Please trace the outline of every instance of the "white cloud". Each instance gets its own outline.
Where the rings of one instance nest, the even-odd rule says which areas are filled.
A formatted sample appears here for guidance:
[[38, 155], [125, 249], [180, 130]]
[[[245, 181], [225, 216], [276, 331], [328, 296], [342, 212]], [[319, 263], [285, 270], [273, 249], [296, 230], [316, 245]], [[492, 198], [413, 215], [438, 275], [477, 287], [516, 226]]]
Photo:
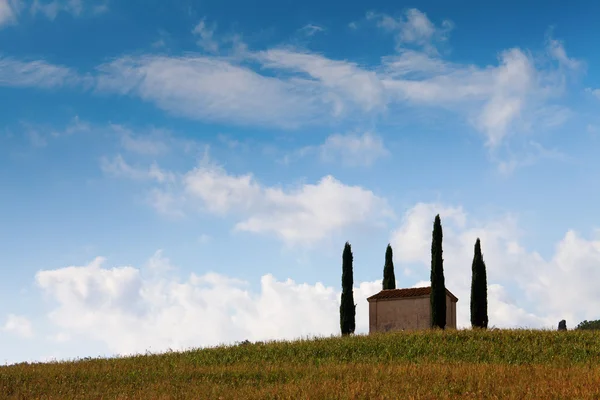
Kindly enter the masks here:
[[117, 124], [112, 124], [109, 128], [119, 136], [122, 147], [131, 152], [144, 155], [160, 155], [169, 151], [169, 147], [166, 142], [168, 134], [164, 131], [153, 129], [143, 134], [143, 135], [134, 133], [132, 130]]
[[130, 57], [122, 58], [99, 67], [100, 74], [97, 78], [97, 90], [103, 92], [113, 92], [138, 96], [144, 100], [152, 102], [164, 110], [195, 119], [203, 119], [241, 124], [252, 124], [293, 128], [311, 121], [321, 113], [323, 100], [313, 96], [316, 87], [312, 85], [301, 85], [261, 75], [247, 68], [233, 64], [223, 59], [195, 56], [175, 58], [156, 56], [147, 56], [138, 58]]
[[105, 173], [119, 177], [123, 177], [135, 180], [154, 180], [160, 183], [173, 182], [176, 178], [173, 173], [161, 170], [155, 162], [152, 163], [149, 168], [143, 168], [131, 166], [125, 161], [121, 155], [117, 155], [111, 160], [106, 157], [101, 157], [100, 164], [101, 168]]
[[335, 134], [328, 136], [322, 144], [305, 146], [283, 156], [280, 162], [286, 165], [299, 159], [309, 156], [317, 155], [322, 162], [335, 162], [347, 166], [370, 166], [377, 160], [389, 156], [390, 152], [386, 149], [382, 138], [378, 135], [367, 131], [360, 135], [355, 133]]
[[261, 200], [262, 194], [262, 190], [251, 174], [240, 175], [238, 176], [229, 175], [222, 167], [208, 163], [203, 164], [187, 173], [184, 178], [183, 181], [186, 192], [201, 200], [207, 211], [218, 214], [225, 214], [232, 210], [247, 211], [255, 207]]
[[[292, 339], [314, 335], [327, 336], [339, 333], [339, 289], [325, 286], [319, 283], [313, 285], [297, 283], [291, 280], [279, 281], [269, 273], [261, 278], [260, 290], [256, 293], [250, 291], [246, 282], [213, 273], [200, 276], [192, 274], [184, 281], [165, 276], [145, 277], [145, 271], [130, 267], [102, 268], [103, 258], [97, 258], [88, 265], [41, 271], [36, 276], [36, 283], [57, 306], [49, 313], [50, 320], [60, 328], [63, 335], [79, 335], [104, 342], [113, 353], [125, 354], [214, 345], [244, 340]], [[366, 297], [379, 291], [380, 282], [365, 282], [355, 288], [354, 294], [357, 305], [357, 332], [368, 332], [368, 310]]]
[[38, 0], [34, 0], [33, 4], [31, 6], [30, 10], [33, 15], [40, 13], [47, 17], [47, 18], [53, 21], [61, 10], [62, 12], [62, 7], [58, 0], [44, 3]]
[[487, 266], [490, 325], [501, 327], [554, 327], [563, 318], [575, 324], [585, 319], [598, 319], [596, 311], [600, 306], [600, 295], [594, 286], [600, 277], [600, 271], [596, 267], [600, 261], [600, 242], [584, 240], [570, 230], [557, 245], [555, 253], [551, 259], [545, 260], [537, 252], [527, 252], [519, 243], [520, 231], [515, 217], [508, 215], [485, 221], [474, 221], [460, 208], [436, 204], [419, 203], [407, 212], [401, 226], [393, 233], [391, 241], [397, 265], [412, 265], [408, 269], [411, 274], [428, 278], [430, 263], [431, 232], [435, 215], [440, 212], [444, 235], [443, 249], [444, 253], [444, 269], [447, 287], [459, 298], [457, 313], [459, 326], [469, 326], [469, 307], [471, 268], [475, 240], [479, 237]]
[[13, 24], [17, 22], [17, 17], [22, 7], [21, 0], [0, 0], [0, 28], [6, 25]]
[[27, 317], [9, 314], [5, 323], [1, 330], [12, 333], [22, 337], [29, 338], [33, 337], [33, 330], [31, 322]]
[[429, 19], [425, 13], [413, 8], [405, 11], [404, 16], [397, 19], [385, 14], [381, 14], [372, 12], [367, 13], [367, 20], [376, 20], [378, 26], [388, 31], [395, 32], [398, 49], [402, 49], [407, 44], [413, 44], [422, 47], [426, 52], [430, 53], [437, 54], [436, 44], [447, 41], [448, 35], [454, 26], [452, 22], [448, 20], [444, 20], [440, 27], [436, 27]]
[[185, 212], [183, 210], [185, 200], [165, 190], [157, 188], [153, 188], [148, 195], [147, 201], [149, 205], [159, 213], [165, 216], [177, 219], [185, 217]]
[[194, 28], [192, 31], [193, 34], [199, 36], [197, 43], [201, 48], [208, 52], [215, 53], [219, 52], [219, 44], [214, 37], [214, 33], [216, 28], [216, 24], [213, 24], [210, 28], [206, 23], [206, 18], [203, 18]]
[[542, 159], [550, 159], [563, 161], [569, 159], [566, 155], [555, 149], [548, 149], [536, 142], [530, 141], [525, 153], [518, 156], [510, 156], [507, 158], [498, 162], [497, 166], [500, 173], [504, 175], [509, 175], [519, 168], [530, 166]]
[[590, 94], [599, 99], [600, 99], [600, 89], [586, 88], [585, 91]]
[[323, 32], [324, 30], [325, 29], [317, 25], [312, 24], [308, 24], [306, 25], [300, 29], [300, 32], [309, 37], [310, 37], [314, 35], [319, 32]]
[[23, 128], [24, 134], [32, 145], [36, 147], [46, 147], [49, 143], [49, 141], [72, 135], [78, 133], [87, 132], [90, 130], [90, 126], [87, 122], [80, 120], [78, 116], [75, 116], [63, 129], [53, 129], [43, 125], [34, 124], [23, 122], [21, 124]]
[[562, 42], [558, 40], [554, 39], [550, 37], [547, 45], [548, 51], [553, 58], [558, 61], [561, 65], [570, 70], [579, 70], [582, 66], [582, 62], [568, 56]]
[[198, 243], [202, 245], [208, 244], [212, 239], [210, 235], [203, 233], [198, 238]]
[[[297, 283], [290, 279], [280, 281], [270, 274], [262, 276], [259, 290], [253, 292], [246, 282], [215, 273], [208, 273], [201, 276], [192, 273], [184, 281], [165, 273], [173, 270], [170, 262], [158, 250], [142, 270], [131, 266], [103, 268], [104, 258], [98, 257], [86, 266], [74, 266], [53, 270], [40, 271], [36, 276], [36, 283], [55, 304], [48, 316], [58, 329], [63, 339], [75, 335], [105, 343], [112, 352], [123, 354], [214, 345], [244, 340], [291, 339], [315, 335], [326, 336], [339, 333], [339, 289], [321, 284]], [[469, 327], [469, 299], [473, 246], [477, 237], [481, 238], [483, 251], [487, 266], [490, 326], [502, 327], [555, 328], [558, 321], [565, 318], [572, 327], [584, 319], [596, 319], [600, 296], [594, 284], [600, 280], [600, 241], [585, 240], [570, 230], [558, 244], [552, 258], [546, 260], [534, 252], [528, 252], [518, 244], [520, 232], [515, 218], [509, 215], [482, 222], [473, 221], [460, 207], [420, 203], [408, 210], [401, 225], [392, 238], [396, 268], [407, 268], [416, 273], [416, 285], [403, 285], [403, 278], [398, 276], [399, 287], [428, 285], [432, 222], [435, 214], [440, 212], [444, 231], [444, 265], [447, 287], [458, 296], [457, 313], [459, 327]], [[357, 308], [357, 333], [366, 333], [368, 329], [368, 305], [366, 298], [380, 290], [381, 281], [358, 283], [353, 290]]]
[[60, 12], [65, 12], [75, 17], [83, 16], [89, 9], [92, 15], [98, 15], [107, 11], [108, 9], [107, 1], [72, 0], [56, 0], [48, 1], [34, 0], [29, 8], [32, 15], [41, 14], [50, 20], [54, 20]]
[[36, 130], [32, 129], [27, 129], [26, 134], [31, 144], [36, 147], [43, 147], [47, 146], [47, 141], [45, 137]]
[[[341, 121], [352, 122], [365, 117], [385, 117], [406, 106], [443, 108], [457, 113], [485, 136], [489, 147], [497, 147], [512, 134], [563, 123], [569, 110], [552, 102], [565, 92], [569, 72], [581, 69], [581, 62], [568, 56], [561, 42], [548, 37], [543, 57], [534, 58], [528, 51], [516, 47], [499, 52], [497, 65], [481, 66], [448, 62], [427, 48], [427, 43], [443, 43], [450, 28], [449, 22], [437, 28], [419, 10], [411, 10], [399, 20], [383, 15], [369, 14], [384, 27], [397, 30], [401, 43], [414, 43], [426, 50], [400, 48], [396, 54], [382, 58], [381, 64], [367, 66], [346, 60], [334, 60], [321, 55], [286, 47], [273, 48], [255, 52], [248, 51], [237, 35], [230, 38], [216, 38], [211, 27], [202, 20], [196, 30], [208, 49], [216, 50], [225, 42], [238, 43], [242, 49], [229, 56], [189, 54], [181, 57], [151, 55], [141, 56], [125, 56], [97, 67], [94, 75], [80, 75], [66, 67], [52, 65], [41, 61], [23, 62], [5, 58], [0, 59], [0, 85], [52, 87], [77, 84], [86, 88], [94, 87], [96, 92], [135, 96], [173, 114], [190, 118], [244, 125], [265, 126], [290, 129], [317, 124], [330, 125]], [[561, 118], [556, 118], [556, 108], [562, 108]]]
[[288, 71], [307, 75], [315, 81], [306, 81], [299, 78], [293, 81], [297, 86], [318, 83], [316, 95], [320, 96], [322, 102], [331, 103], [329, 107], [331, 115], [338, 116], [348, 112], [348, 108], [358, 107], [360, 111], [367, 112], [385, 109], [387, 101], [384, 91], [384, 87], [376, 72], [361, 68], [357, 64], [345, 61], [332, 60], [320, 55], [308, 53], [304, 53], [286, 49], [272, 49], [256, 54], [256, 58], [262, 63], [264, 67]]
[[56, 138], [57, 137], [68, 136], [76, 133], [87, 132], [91, 130], [91, 127], [89, 123], [80, 119], [79, 116], [75, 116], [63, 130], [59, 131], [51, 131], [51, 135]]
[[370, 191], [358, 186], [346, 186], [331, 176], [326, 176], [316, 184], [305, 184], [298, 188], [287, 192], [279, 188], [265, 188], [259, 209], [251, 214], [247, 219], [236, 224], [236, 230], [248, 231], [258, 233], [274, 233], [288, 244], [297, 243], [308, 244], [325, 238], [332, 234], [350, 226], [382, 221], [384, 217], [388, 217], [392, 214], [385, 200], [376, 196]]
[[303, 184], [287, 190], [277, 187], [266, 187], [261, 185], [249, 174], [236, 176], [230, 175], [221, 167], [211, 164], [205, 164], [187, 173], [184, 179], [185, 192], [200, 200], [207, 211], [219, 214], [233, 212], [242, 218], [235, 226], [235, 230], [259, 233], [273, 233], [288, 244], [309, 244], [325, 238], [343, 228], [358, 224], [362, 224], [388, 216], [390, 212], [385, 200], [360, 187], [344, 185], [331, 176], [325, 176], [317, 184]]
[[182, 175], [162, 170], [155, 162], [148, 168], [131, 166], [118, 154], [113, 160], [106, 158], [101, 159], [101, 167], [104, 172], [111, 175], [140, 181], [149, 180], [168, 185], [153, 187], [149, 194], [149, 202], [158, 211], [167, 215], [181, 217], [189, 210], [206, 212], [222, 216], [231, 216], [237, 219], [234, 230], [257, 233], [273, 234], [289, 245], [309, 245], [329, 237], [345, 228], [374, 224], [378, 226], [393, 214], [387, 204], [386, 200], [359, 186], [347, 186], [328, 174], [315, 184], [300, 184], [286, 188], [262, 185], [250, 174], [236, 175], [230, 174], [222, 167], [205, 159], [195, 168]]
[[38, 61], [24, 62], [9, 58], [0, 56], [0, 86], [17, 87], [37, 87], [49, 89], [69, 85], [85, 83], [83, 78], [77, 76], [75, 72], [69, 68], [50, 64], [44, 61]]
[[109, 0], [106, 0], [102, 2], [102, 3], [94, 5], [92, 8], [92, 12], [94, 15], [98, 15], [106, 13], [109, 10], [108, 3]]
[[320, 146], [321, 158], [327, 161], [331, 161], [341, 159], [342, 163], [348, 165], [355, 165], [368, 166], [378, 159], [390, 155], [389, 151], [384, 147], [383, 140], [378, 136], [369, 132], [366, 132], [361, 135], [349, 134], [343, 135], [339, 134], [335, 134], [328, 137], [323, 145]]

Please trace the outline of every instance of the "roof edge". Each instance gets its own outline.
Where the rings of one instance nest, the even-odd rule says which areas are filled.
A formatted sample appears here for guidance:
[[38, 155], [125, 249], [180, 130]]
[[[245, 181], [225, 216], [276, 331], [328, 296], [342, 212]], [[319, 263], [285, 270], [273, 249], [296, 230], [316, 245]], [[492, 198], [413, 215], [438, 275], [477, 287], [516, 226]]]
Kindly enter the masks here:
[[[430, 292], [431, 285], [424, 287], [411, 288], [391, 289], [385, 289], [378, 292], [366, 298], [367, 302], [376, 301], [391, 300], [401, 298], [418, 298], [425, 297], [430, 295], [430, 293], [423, 294], [410, 296], [386, 297], [378, 297], [381, 293], [390, 290], [425, 290], [429, 289]], [[445, 287], [446, 294], [450, 297], [452, 301], [457, 302], [459, 299], [451, 292]]]

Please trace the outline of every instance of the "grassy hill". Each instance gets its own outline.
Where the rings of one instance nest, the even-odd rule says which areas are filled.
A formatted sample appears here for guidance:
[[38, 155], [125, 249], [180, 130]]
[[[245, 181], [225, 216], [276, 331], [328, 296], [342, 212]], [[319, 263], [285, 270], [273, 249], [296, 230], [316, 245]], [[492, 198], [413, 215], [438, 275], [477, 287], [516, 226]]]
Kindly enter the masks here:
[[347, 398], [404, 398], [600, 398], [600, 334], [592, 331], [567, 331], [496, 330], [482, 331], [463, 330], [459, 331], [429, 331], [332, 338], [252, 344], [110, 359], [91, 359], [43, 364], [22, 364], [0, 367], [0, 397], [11, 399], [177, 399], [308, 398], [312, 399]]

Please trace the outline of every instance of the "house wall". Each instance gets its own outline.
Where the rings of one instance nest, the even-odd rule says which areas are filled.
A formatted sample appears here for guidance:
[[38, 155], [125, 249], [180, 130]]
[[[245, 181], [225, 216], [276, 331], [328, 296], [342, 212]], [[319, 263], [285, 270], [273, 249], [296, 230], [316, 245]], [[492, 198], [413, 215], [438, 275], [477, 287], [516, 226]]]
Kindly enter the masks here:
[[[413, 330], [428, 329], [430, 326], [430, 298], [428, 295], [419, 297], [387, 299], [369, 302], [369, 332], [385, 332], [395, 330]], [[446, 296], [447, 314], [447, 323], [446, 327], [450, 329], [456, 329], [456, 302], [453, 302], [449, 296]]]
[[430, 303], [429, 296], [373, 301], [369, 303], [370, 315], [370, 323], [369, 332], [385, 332], [393, 330], [407, 330], [428, 329], [430, 322]]

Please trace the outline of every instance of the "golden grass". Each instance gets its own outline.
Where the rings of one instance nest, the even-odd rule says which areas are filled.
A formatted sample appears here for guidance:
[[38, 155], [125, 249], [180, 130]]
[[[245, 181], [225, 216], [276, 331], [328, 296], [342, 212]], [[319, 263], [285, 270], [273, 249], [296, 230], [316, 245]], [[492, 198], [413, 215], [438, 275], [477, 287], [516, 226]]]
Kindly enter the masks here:
[[600, 335], [593, 332], [561, 332], [514, 330], [496, 331], [464, 331], [435, 331], [320, 339], [223, 347], [166, 354], [43, 364], [22, 364], [0, 367], [0, 396], [9, 399], [236, 399], [271, 398], [294, 399], [359, 399], [500, 398], [585, 399], [600, 398]]

